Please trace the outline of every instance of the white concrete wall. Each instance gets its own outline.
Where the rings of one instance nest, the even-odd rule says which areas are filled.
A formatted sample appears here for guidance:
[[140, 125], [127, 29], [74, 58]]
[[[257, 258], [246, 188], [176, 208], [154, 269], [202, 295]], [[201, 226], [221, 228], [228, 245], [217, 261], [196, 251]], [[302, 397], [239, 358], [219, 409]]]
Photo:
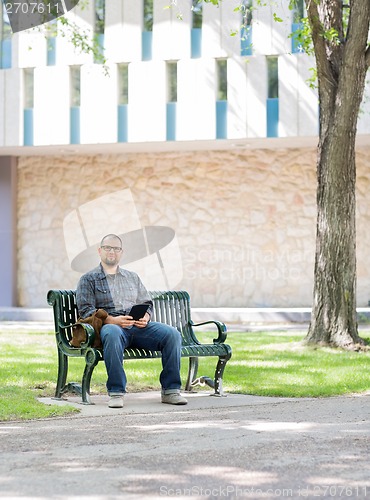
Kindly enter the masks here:
[[247, 115], [246, 119], [247, 123], [247, 137], [266, 137], [267, 126], [266, 121], [266, 101], [268, 92], [267, 69], [266, 57], [254, 57], [249, 59], [247, 66]]
[[367, 79], [367, 85], [365, 89], [364, 96], [360, 107], [360, 111], [358, 121], [358, 134], [369, 134], [370, 128], [370, 74]]
[[191, 140], [214, 139], [216, 131], [215, 121], [216, 109], [215, 111], [216, 94], [215, 79], [216, 71], [215, 60], [210, 58], [208, 59], [199, 59], [181, 60], [178, 64], [178, 95], [177, 114], [178, 118], [177, 123], [178, 128], [177, 133], [178, 140]]
[[17, 34], [12, 36], [15, 41], [15, 50], [14, 57], [15, 55], [16, 68], [44, 66], [46, 63], [47, 52], [46, 45], [46, 39], [43, 33], [38, 30], [34, 29], [17, 33]]
[[[309, 69], [315, 64], [311, 61], [312, 66], [305, 55], [299, 54], [287, 54], [279, 57], [279, 137], [310, 136], [318, 134], [318, 100], [317, 91], [309, 87], [307, 80], [311, 75]], [[296, 104], [292, 106], [292, 101]]]
[[43, 145], [52, 145], [65, 144], [69, 142], [69, 71], [69, 66], [55, 66], [47, 67], [35, 67], [34, 74], [34, 145], [38, 146]]
[[[154, 60], [177, 60], [190, 57], [190, 17], [189, 6], [183, 6], [184, 10], [180, 10], [180, 5], [167, 8], [170, 3], [166, 0], [157, 0], [154, 4], [153, 46], [153, 50], [152, 55]], [[182, 17], [182, 20], [177, 17], [178, 15]]]
[[[191, 13], [188, 0], [180, 0], [169, 9], [164, 8], [172, 3], [167, 0], [154, 0], [153, 61], [141, 61], [141, 39], [143, 24], [143, 0], [106, 0], [105, 53], [108, 59], [109, 76], [103, 76], [100, 65], [94, 65], [92, 55], [76, 52], [66, 37], [58, 36], [56, 46], [56, 68], [47, 67], [47, 51], [44, 33], [37, 30], [19, 33], [13, 36], [13, 69], [35, 67], [35, 86], [34, 131], [35, 145], [69, 144], [69, 103], [66, 95], [69, 91], [67, 76], [69, 65], [81, 65], [82, 84], [81, 97], [81, 141], [86, 144], [117, 142], [117, 82], [116, 63], [130, 63], [129, 76], [129, 142], [164, 141], [166, 137], [166, 74], [164, 60], [178, 60], [177, 140], [214, 139], [216, 127], [215, 101], [216, 97], [215, 59], [228, 57], [228, 138], [234, 139], [266, 137], [267, 55], [279, 55], [279, 133], [281, 137], [300, 137], [318, 135], [318, 112], [317, 93], [308, 87], [307, 80], [311, 75], [309, 68], [314, 66], [314, 60], [303, 54], [290, 54], [291, 41], [288, 37], [291, 27], [291, 14], [285, 2], [279, 1], [273, 6], [266, 4], [253, 11], [253, 56], [240, 57], [240, 35], [230, 36], [230, 32], [240, 30], [241, 14], [234, 11], [239, 2], [235, 0], [224, 2], [217, 8], [209, 4], [203, 4], [202, 58], [191, 60]], [[3, 103], [3, 122], [0, 142], [2, 146], [23, 145], [23, 90], [20, 77], [1, 69], [0, 85], [6, 90], [5, 82], [14, 81]], [[93, 1], [86, 10], [75, 8], [67, 17], [78, 26], [81, 32], [91, 32], [94, 18]], [[370, 82], [368, 82], [358, 128], [360, 134], [370, 134]], [[273, 20], [273, 13], [284, 20], [280, 23]], [[50, 87], [57, 96], [45, 95]]]
[[247, 120], [246, 120], [248, 109], [248, 78], [247, 80], [248, 62], [242, 57], [236, 57], [228, 60], [227, 70], [228, 74], [228, 106], [227, 123], [228, 131], [227, 133], [229, 138], [243, 138], [247, 137]]
[[142, 13], [142, 0], [126, 0], [123, 2], [120, 0], [110, 0], [107, 2], [106, 15], [105, 40], [105, 54], [108, 60], [115, 62], [141, 61], [141, 38], [143, 18]]
[[111, 143], [117, 141], [117, 84], [116, 65], [110, 65], [108, 76], [101, 65], [85, 65], [81, 67], [81, 95], [80, 118], [80, 125], [81, 143]]
[[22, 70], [15, 68], [0, 70], [0, 142], [0, 146], [17, 146], [23, 143], [23, 103], [22, 80]]
[[[60, 27], [60, 31], [66, 33], [65, 37], [58, 34], [57, 45], [57, 65], [77, 65], [88, 64], [92, 62], [93, 58], [92, 54], [83, 52], [75, 49], [69, 41], [71, 37], [68, 34], [69, 28]], [[76, 28], [81, 35], [84, 35], [91, 41], [94, 23], [94, 17], [93, 2], [89, 2], [86, 8], [83, 9], [78, 6], [70, 11], [66, 16], [69, 20]]]
[[144, 62], [131, 63], [129, 67], [129, 100], [128, 115], [129, 129], [128, 134], [130, 142], [164, 141], [166, 137], [166, 70], [164, 61], [148, 61]]

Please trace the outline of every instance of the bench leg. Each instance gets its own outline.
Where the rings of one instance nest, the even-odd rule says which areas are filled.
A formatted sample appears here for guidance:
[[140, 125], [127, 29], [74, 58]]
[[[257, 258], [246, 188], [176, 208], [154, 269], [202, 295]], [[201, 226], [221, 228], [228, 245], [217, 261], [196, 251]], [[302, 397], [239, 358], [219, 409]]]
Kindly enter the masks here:
[[198, 367], [198, 357], [189, 357], [189, 365], [187, 381], [185, 387], [185, 391], [191, 391], [192, 389], [192, 384], [195, 379], [197, 375]]
[[226, 366], [227, 361], [230, 359], [231, 355], [227, 356], [220, 357], [222, 356], [220, 356], [217, 364], [215, 372], [214, 387], [215, 391], [213, 395], [216, 396], [224, 396], [222, 381], [224, 370]]
[[66, 384], [68, 368], [68, 357], [58, 349], [58, 375], [55, 394], [54, 399], [61, 399], [62, 394], [66, 391]]
[[85, 356], [85, 361], [86, 363], [82, 380], [82, 404], [92, 404], [90, 397], [90, 386], [92, 374], [95, 367], [102, 358], [101, 354], [95, 349], [88, 349]]

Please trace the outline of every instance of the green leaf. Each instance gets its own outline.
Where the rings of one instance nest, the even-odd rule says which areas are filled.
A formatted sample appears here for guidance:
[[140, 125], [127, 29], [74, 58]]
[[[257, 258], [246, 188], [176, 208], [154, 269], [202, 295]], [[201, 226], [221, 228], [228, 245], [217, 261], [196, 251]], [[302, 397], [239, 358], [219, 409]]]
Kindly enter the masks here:
[[277, 16], [276, 13], [273, 13], [273, 18], [275, 22], [283, 22], [283, 19]]

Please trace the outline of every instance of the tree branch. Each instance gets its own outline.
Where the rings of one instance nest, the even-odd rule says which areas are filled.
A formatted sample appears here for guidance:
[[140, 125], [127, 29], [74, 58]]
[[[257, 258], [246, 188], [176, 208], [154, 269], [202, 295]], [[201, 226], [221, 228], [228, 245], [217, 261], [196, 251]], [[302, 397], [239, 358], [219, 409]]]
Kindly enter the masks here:
[[353, 2], [350, 12], [349, 23], [347, 33], [347, 42], [346, 40], [347, 49], [350, 53], [350, 58], [357, 57], [362, 54], [367, 45], [370, 17], [370, 3], [366, 1], [362, 2]]
[[307, 15], [311, 27], [312, 37], [316, 59], [317, 72], [319, 80], [325, 88], [328, 83], [331, 87], [334, 83], [334, 80], [331, 67], [326, 52], [326, 43], [323, 34], [323, 27], [320, 18], [318, 8], [318, 2], [315, 0], [306, 0]]
[[359, 71], [355, 65], [356, 61], [363, 61], [363, 57], [365, 52], [365, 60], [364, 62], [366, 69], [369, 67], [370, 59], [369, 47], [367, 47], [370, 19], [370, 2], [369, 0], [361, 2], [353, 2], [351, 8], [347, 33], [346, 48], [343, 67], [346, 72], [348, 77], [355, 71]]

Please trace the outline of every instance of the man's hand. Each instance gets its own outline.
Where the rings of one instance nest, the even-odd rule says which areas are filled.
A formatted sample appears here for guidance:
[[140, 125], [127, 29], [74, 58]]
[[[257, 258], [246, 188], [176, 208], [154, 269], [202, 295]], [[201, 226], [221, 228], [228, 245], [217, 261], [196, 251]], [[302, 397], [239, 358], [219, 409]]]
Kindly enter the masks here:
[[136, 321], [130, 316], [126, 315], [116, 316], [108, 316], [105, 321], [105, 324], [115, 324], [124, 328], [135, 326], [139, 328], [145, 328], [147, 325], [150, 319], [150, 314], [146, 313], [143, 318], [140, 319]]
[[131, 327], [136, 323], [131, 316], [125, 315], [126, 316], [123, 315], [119, 316], [108, 316], [105, 321], [105, 324], [115, 324], [123, 328]]
[[138, 327], [139, 328], [145, 328], [147, 325], [150, 319], [150, 315], [147, 313], [145, 313], [144, 317], [136, 321], [134, 321], [134, 326]]

